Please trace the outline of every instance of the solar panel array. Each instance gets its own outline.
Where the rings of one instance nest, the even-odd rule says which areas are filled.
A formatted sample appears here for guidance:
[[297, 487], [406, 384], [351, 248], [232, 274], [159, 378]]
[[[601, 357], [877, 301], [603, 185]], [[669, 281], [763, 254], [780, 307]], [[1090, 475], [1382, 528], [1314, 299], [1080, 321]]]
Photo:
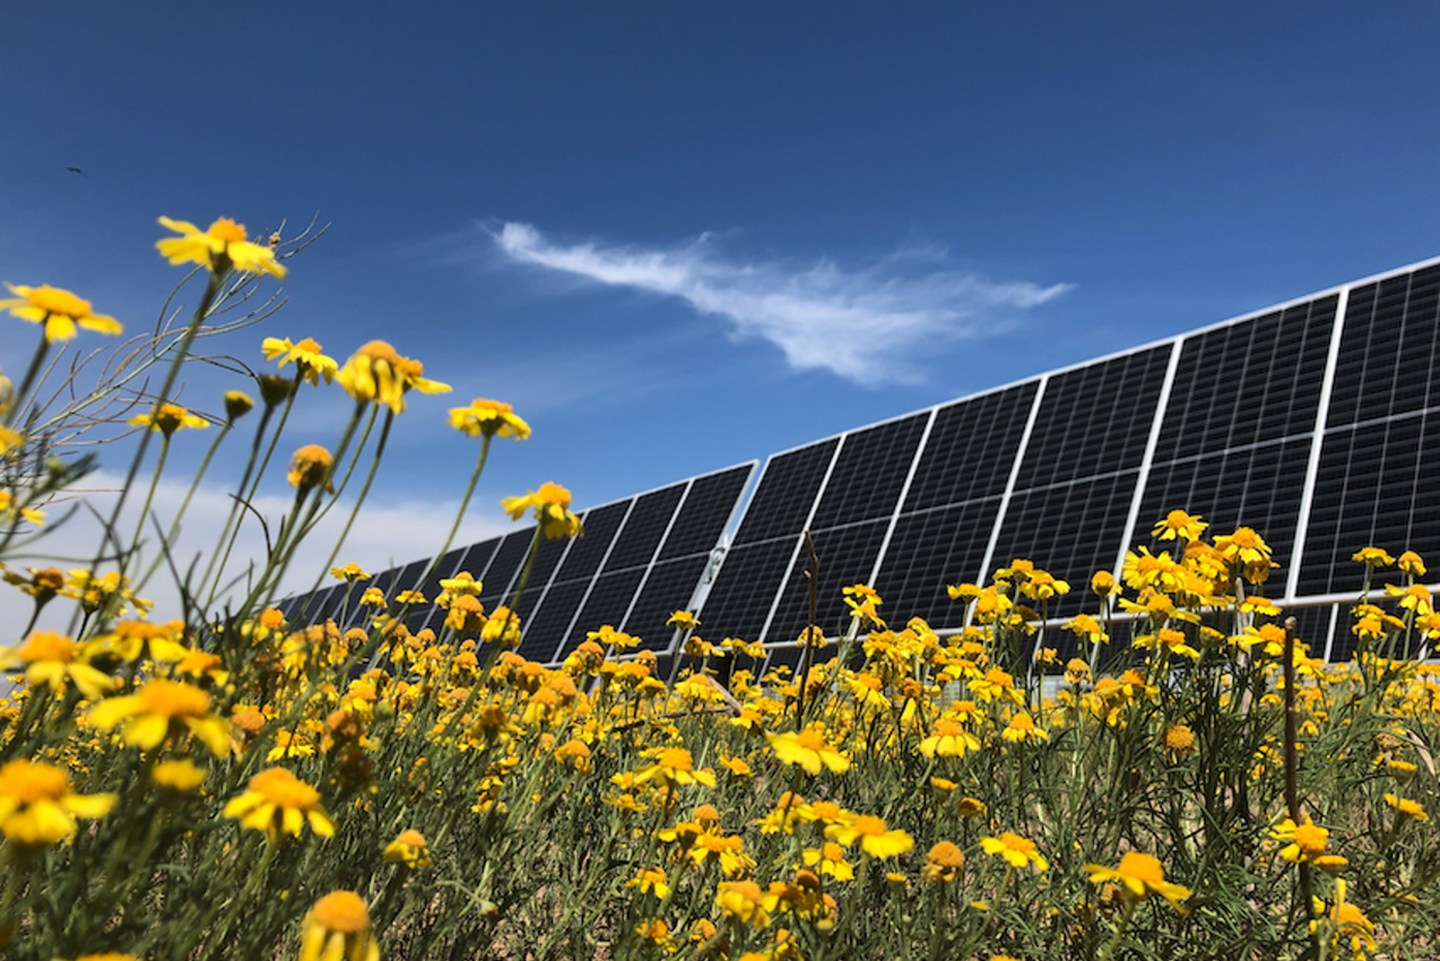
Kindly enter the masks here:
[[[675, 633], [665, 625], [672, 611], [689, 605], [757, 464], [753, 461], [585, 511], [583, 538], [534, 541], [534, 525], [446, 553], [432, 568], [429, 558], [393, 568], [355, 585], [340, 584], [287, 600], [281, 609], [309, 620], [331, 617], [343, 628], [361, 623], [366, 611], [357, 603], [364, 588], [379, 587], [392, 602], [400, 590], [419, 589], [430, 603], [441, 592], [440, 581], [465, 570], [484, 585], [478, 597], [487, 612], [508, 604], [519, 614], [523, 629], [518, 653], [539, 662], [556, 663], [585, 639], [587, 632], [606, 624], [643, 638], [645, 648], [664, 650]], [[410, 608], [405, 621], [412, 631], [441, 628], [445, 612], [428, 603]], [[525, 571], [533, 543], [536, 553], [527, 578]]]
[[1173, 507], [1204, 515], [1218, 533], [1246, 524], [1262, 532], [1282, 564], [1267, 593], [1295, 606], [1312, 647], [1343, 658], [1352, 651], [1338, 595], [1358, 591], [1361, 575], [1350, 554], [1369, 543], [1440, 558], [1440, 474], [1424, 469], [1425, 453], [1440, 442], [1440, 385], [1435, 378], [1440, 339], [1440, 265], [1426, 265], [1355, 284], [1158, 343], [816, 442], [771, 458], [700, 612], [707, 637], [738, 636], [783, 648], [808, 624], [808, 582], [801, 530], [812, 530], [819, 566], [816, 622], [829, 633], [842, 631], [849, 617], [839, 588], [861, 581], [875, 587], [893, 617], [922, 616], [939, 630], [963, 627], [964, 610], [946, 596], [946, 584], [981, 581], [1015, 557], [1025, 557], [1078, 588], [1051, 603], [1045, 614], [1065, 618], [1095, 603], [1082, 588], [1097, 569], [1118, 572], [1124, 553]]
[[[705, 637], [760, 640], [791, 661], [794, 640], [811, 620], [806, 531], [818, 557], [815, 622], [830, 633], [843, 630], [849, 618], [840, 589], [860, 581], [876, 587], [892, 617], [921, 616], [940, 631], [963, 627], [964, 609], [948, 600], [946, 584], [986, 581], [995, 568], [1021, 556], [1077, 587], [1043, 612], [1065, 618], [1087, 608], [1085, 585], [1095, 570], [1119, 571], [1124, 554], [1172, 507], [1202, 514], [1218, 533], [1246, 524], [1262, 532], [1281, 562], [1266, 593], [1292, 607], [1312, 648], [1342, 659], [1352, 651], [1344, 615], [1361, 577], [1350, 555], [1364, 545], [1414, 550], [1440, 563], [1440, 472], [1427, 469], [1426, 453], [1440, 443], [1440, 261], [1353, 284], [1150, 345], [814, 442], [768, 458], [728, 546], [723, 541], [751, 478], [753, 462], [588, 510], [583, 539], [539, 542], [529, 580], [519, 590], [534, 528], [451, 551], [431, 569], [427, 559], [385, 572], [372, 582], [390, 594], [415, 585], [433, 599], [443, 578], [465, 569], [485, 583], [482, 604], [514, 603], [524, 623], [520, 654], [554, 664], [602, 623], [636, 635], [663, 656], [675, 636], [664, 623], [674, 609], [699, 607]], [[358, 590], [341, 585], [288, 603], [350, 624], [359, 620]], [[438, 626], [441, 615], [424, 605], [408, 615], [411, 630]]]

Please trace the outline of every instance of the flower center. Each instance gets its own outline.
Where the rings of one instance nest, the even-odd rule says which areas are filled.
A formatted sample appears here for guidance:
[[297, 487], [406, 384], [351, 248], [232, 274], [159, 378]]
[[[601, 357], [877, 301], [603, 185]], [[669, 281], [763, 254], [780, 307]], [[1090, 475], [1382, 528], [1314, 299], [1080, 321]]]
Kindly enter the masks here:
[[63, 770], [49, 765], [19, 759], [0, 766], [0, 784], [4, 784], [3, 794], [25, 804], [62, 798], [68, 791], [68, 777]]
[[369, 929], [370, 921], [366, 904], [355, 892], [342, 890], [333, 892], [323, 897], [313, 906], [312, 915], [319, 924], [331, 931], [346, 934], [354, 934], [363, 932]]

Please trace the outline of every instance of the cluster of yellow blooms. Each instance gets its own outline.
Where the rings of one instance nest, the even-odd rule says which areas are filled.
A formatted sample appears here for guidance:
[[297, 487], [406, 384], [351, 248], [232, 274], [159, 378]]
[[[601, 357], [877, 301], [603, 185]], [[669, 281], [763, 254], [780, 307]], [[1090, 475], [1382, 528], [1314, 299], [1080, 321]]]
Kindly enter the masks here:
[[[800, 669], [766, 663], [767, 649], [742, 637], [706, 643], [691, 611], [639, 629], [682, 638], [675, 655], [657, 655], [640, 638], [600, 625], [556, 667], [516, 655], [522, 624], [514, 602], [482, 605], [482, 582], [461, 570], [428, 599], [419, 583], [380, 588], [354, 563], [333, 568], [349, 618], [311, 623], [262, 606], [224, 618], [155, 622], [120, 571], [3, 571], [38, 607], [65, 598], [80, 612], [73, 631], [31, 630], [0, 652], [17, 688], [0, 701], [0, 939], [58, 954], [186, 944], [166, 956], [276, 955], [282, 938], [301, 961], [452, 955], [682, 957], [753, 961], [911, 953], [934, 957], [1111, 956], [1126, 940], [1171, 948], [1197, 942], [1187, 923], [1271, 933], [1261, 949], [1278, 954], [1300, 945], [1369, 958], [1385, 933], [1423, 930], [1430, 919], [1420, 894], [1440, 873], [1426, 805], [1440, 796], [1430, 749], [1440, 738], [1440, 673], [1415, 657], [1440, 631], [1419, 556], [1362, 549], [1368, 594], [1354, 609], [1355, 662], [1334, 665], [1312, 655], [1262, 592], [1276, 563], [1262, 536], [1247, 527], [1206, 541], [1203, 519], [1177, 509], [1154, 525], [1152, 542], [1089, 581], [1091, 613], [1047, 619], [1073, 586], [1020, 557], [997, 569], [988, 583], [949, 586], [967, 627], [940, 632], [920, 618], [886, 622], [881, 595], [863, 583], [844, 588], [850, 623], [806, 628]], [[367, 343], [341, 365], [312, 340], [266, 339], [261, 351], [295, 376], [259, 382], [265, 404], [279, 403], [304, 384], [338, 383], [363, 409], [403, 412], [407, 394], [449, 390], [383, 341]], [[284, 277], [273, 247], [249, 242], [242, 226], [161, 221], [179, 235], [159, 242], [171, 262]], [[64, 290], [15, 286], [0, 307], [44, 327], [46, 342], [119, 326]], [[580, 536], [567, 489], [550, 483], [501, 504], [512, 517], [533, 516], [539, 538]], [[471, 439], [528, 438], [531, 427], [506, 404], [480, 399], [449, 411], [451, 426]], [[300, 499], [334, 491], [336, 456], [313, 443], [294, 452], [287, 474]], [[162, 402], [134, 422], [169, 436], [213, 422]], [[1367, 576], [1395, 567], [1403, 577], [1371, 596]], [[411, 613], [430, 606], [436, 627], [413, 631]], [[239, 395], [225, 398], [229, 420], [250, 408]], [[1377, 923], [1347, 896], [1384, 906]]]

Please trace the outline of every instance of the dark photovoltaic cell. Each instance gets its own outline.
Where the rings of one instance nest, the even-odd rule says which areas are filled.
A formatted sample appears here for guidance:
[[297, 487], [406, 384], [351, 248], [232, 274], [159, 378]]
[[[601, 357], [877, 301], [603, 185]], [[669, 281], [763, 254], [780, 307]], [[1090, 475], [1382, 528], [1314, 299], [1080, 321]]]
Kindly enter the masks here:
[[[870, 581], [880, 547], [889, 526], [889, 520], [869, 522], [817, 532], [813, 536], [819, 567], [816, 595], [816, 622], [829, 637], [843, 632], [849, 623], [849, 609], [843, 602], [842, 588]], [[764, 639], [770, 642], [794, 641], [809, 623], [809, 588], [805, 571], [810, 557], [803, 544], [790, 572]]]
[[[576, 580], [550, 586], [538, 611], [525, 625], [520, 653], [524, 656], [539, 661], [548, 661], [567, 639], [567, 632], [590, 586], [590, 580]], [[580, 638], [564, 646], [572, 649], [584, 635], [582, 631]]]
[[1051, 616], [1071, 616], [1087, 606], [1093, 611], [1095, 605], [1085, 588], [1096, 569], [1110, 570], [1114, 565], [1138, 474], [1132, 470], [1121, 475], [1061, 485], [1016, 495], [1009, 504], [999, 534], [988, 575], [1018, 557], [1031, 560], [1036, 566], [1071, 584], [1071, 593], [1051, 600], [1045, 613]]
[[1003, 494], [1039, 382], [1032, 381], [1016, 387], [949, 405], [939, 409], [906, 499], [905, 511], [909, 512]]
[[[489, 608], [509, 598], [514, 581], [527, 556], [534, 533], [534, 527], [529, 527], [509, 534], [504, 537], [485, 572], [480, 600]], [[472, 570], [476, 577], [481, 577]]]
[[[524, 585], [524, 589], [514, 607], [517, 613], [523, 618], [528, 618], [534, 610], [552, 575], [572, 541], [567, 538], [550, 539], [542, 538], [539, 543], [533, 567]], [[523, 575], [523, 566], [506, 595], [506, 602], [513, 600]]]
[[[624, 624], [623, 630], [644, 640], [644, 646], [653, 650], [666, 649], [672, 639], [674, 628], [666, 626], [666, 622], [674, 611], [687, 609], [700, 578], [709, 561], [708, 555], [697, 555], [656, 564], [650, 571]], [[707, 631], [701, 630], [701, 637], [708, 636]]]
[[903, 484], [911, 469], [919, 442], [929, 416], [927, 412], [845, 435], [833, 469], [810, 526], [819, 529], [889, 516], [894, 512]]
[[696, 478], [692, 483], [676, 516], [674, 524], [662, 547], [659, 557], [662, 561], [697, 553], [707, 553], [714, 549], [720, 538], [753, 469], [752, 463], [739, 467]]
[[1140, 466], [1148, 440], [1172, 347], [1166, 345], [1061, 373], [1049, 378], [1017, 480], [1019, 491]]
[[623, 622], [646, 572], [646, 568], [638, 567], [611, 574], [603, 574], [594, 581], [590, 595], [585, 601], [570, 634], [566, 640], [567, 647], [571, 647], [585, 637], [586, 633], [607, 624], [618, 629]]
[[402, 591], [417, 589], [420, 585], [421, 579], [430, 563], [430, 558], [414, 561], [402, 567], [387, 595], [392, 599]]
[[[477, 580], [483, 581], [494, 558], [504, 540], [503, 535], [470, 545], [463, 556], [453, 569], [450, 576], [461, 571], [467, 571]], [[438, 593], [438, 584], [435, 591]]]
[[991, 536], [1000, 501], [998, 496], [944, 508], [902, 516], [898, 521], [874, 585], [884, 601], [882, 612], [906, 620], [915, 616], [923, 617], [934, 628], [962, 628], [964, 609], [950, 600], [946, 586], [981, 579], [980, 567]]
[[731, 548], [700, 611], [701, 619], [709, 636], [718, 640], [731, 636], [754, 642], [759, 639], [799, 540], [798, 535], [760, 543]]
[[1327, 424], [1333, 428], [1419, 410], [1440, 403], [1435, 387], [1437, 340], [1440, 336], [1440, 265], [1355, 288], [1350, 292]]
[[1432, 453], [1440, 442], [1440, 416], [1401, 417], [1387, 422], [1328, 431], [1324, 438], [1299, 586], [1302, 596], [1360, 589], [1360, 567], [1349, 560], [1362, 546], [1379, 546], [1394, 554], [1410, 548], [1429, 560], [1440, 558], [1440, 473], [1433, 469]]
[[[1310, 445], [1308, 438], [1193, 458], [1173, 464], [1152, 466], [1142, 499], [1133, 540], [1145, 542], [1155, 524], [1174, 508], [1201, 515], [1210, 525], [1208, 537], [1227, 534], [1241, 526], [1249, 526], [1261, 533], [1282, 566], [1271, 574], [1273, 585], [1283, 584], [1291, 560]], [[1270, 589], [1275, 597], [1278, 587]]]
[[817, 493], [834, 456], [838, 438], [832, 438], [794, 451], [774, 456], [768, 461], [756, 490], [746, 510], [734, 540], [737, 546], [797, 533], [804, 527]]
[[589, 511], [584, 516], [585, 534], [574, 542], [555, 576], [556, 583], [575, 580], [588, 581], [596, 573], [629, 509], [631, 501], [627, 500]]
[[620, 570], [647, 565], [651, 562], [685, 490], [685, 484], [677, 484], [641, 496], [637, 499], [604, 565], [604, 571], [608, 574]]
[[[1330, 642], [1330, 622], [1334, 605], [1323, 606], [1300, 607], [1283, 610], [1281, 622], [1288, 616], [1294, 616], [1297, 622], [1296, 637], [1309, 646], [1310, 656], [1323, 657]], [[1341, 610], [1341, 617], [1337, 619], [1337, 628], [1348, 629], [1348, 622], [1344, 616], [1349, 607]]]
[[1156, 461], [1166, 461], [1313, 432], [1338, 297], [1333, 295], [1244, 322], [1228, 325], [1188, 338], [1184, 344], [1155, 453]]

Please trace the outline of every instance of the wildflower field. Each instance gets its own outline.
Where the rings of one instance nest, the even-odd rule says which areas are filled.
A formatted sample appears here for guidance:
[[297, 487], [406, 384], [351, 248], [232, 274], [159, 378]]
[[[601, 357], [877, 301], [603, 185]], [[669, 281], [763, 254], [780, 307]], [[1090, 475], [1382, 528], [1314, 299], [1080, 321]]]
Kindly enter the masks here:
[[[330, 564], [370, 626], [345, 632], [275, 607], [298, 545], [333, 505], [360, 512], [392, 425], [415, 395], [448, 391], [386, 342], [369, 342], [340, 364], [313, 341], [266, 337], [252, 359], [275, 365], [196, 412], [172, 402], [197, 343], [267, 316], [264, 291], [307, 240], [256, 242], [228, 219], [205, 228], [164, 218], [160, 254], [191, 271], [178, 290], [198, 304], [189, 320], [161, 325], [85, 391], [46, 387], [71, 340], [122, 333], [121, 323], [59, 287], [11, 285], [0, 309], [37, 326], [35, 356], [17, 383], [0, 378], [0, 552], [8, 588], [31, 596], [36, 617], [0, 637], [0, 666], [13, 684], [0, 702], [0, 955], [6, 958], [276, 959], [669, 958], [758, 959], [1433, 958], [1440, 956], [1440, 854], [1429, 812], [1439, 810], [1440, 673], [1422, 658], [1440, 629], [1420, 558], [1400, 545], [1356, 546], [1355, 660], [1325, 664], [1264, 594], [1275, 560], [1257, 531], [1211, 532], [1203, 519], [1175, 509], [1126, 558], [1122, 574], [1071, 586], [1018, 557], [986, 583], [948, 586], [971, 626], [944, 637], [859, 584], [845, 590], [850, 622], [807, 628], [799, 669], [764, 671], [765, 651], [748, 638], [711, 638], [686, 610], [652, 629], [681, 645], [673, 672], [615, 628], [599, 624], [557, 670], [518, 658], [519, 619], [508, 607], [482, 608], [479, 582], [462, 570], [433, 598], [404, 583], [387, 597], [336, 547]], [[98, 449], [125, 463], [142, 522], [129, 529], [116, 502], [92, 558], [38, 567], [55, 501], [94, 465], [67, 443], [145, 367], [154, 369], [124, 419], [139, 430]], [[172, 443], [249, 445], [231, 516], [198, 564], [166, 555], [188, 505], [152, 505]], [[457, 529], [496, 438], [525, 440], [531, 429], [506, 403], [481, 399], [449, 410], [459, 457], [476, 459]], [[267, 556], [238, 557], [233, 548], [263, 476], [283, 472], [295, 495], [287, 516], [270, 518]], [[502, 503], [513, 518], [533, 517], [538, 539], [584, 536], [563, 486], [550, 484]], [[327, 437], [295, 438], [284, 427], [310, 390], [345, 390], [354, 412]], [[137, 592], [153, 577], [176, 577], [182, 603], [158, 611]], [[1050, 600], [1088, 590], [1093, 614], [1047, 623]], [[407, 631], [407, 614], [435, 604], [444, 614], [439, 630]], [[1071, 633], [1084, 655], [1060, 664], [1052, 640]]]

